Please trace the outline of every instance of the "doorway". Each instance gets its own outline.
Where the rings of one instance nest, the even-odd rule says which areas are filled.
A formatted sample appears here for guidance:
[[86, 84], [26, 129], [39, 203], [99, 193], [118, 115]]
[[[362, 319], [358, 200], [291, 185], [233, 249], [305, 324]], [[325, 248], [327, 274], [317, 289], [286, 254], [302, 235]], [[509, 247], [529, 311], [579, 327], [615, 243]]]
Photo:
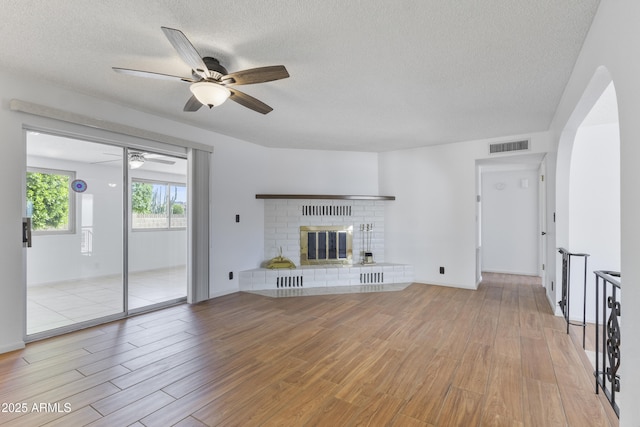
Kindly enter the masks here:
[[25, 196], [25, 221], [28, 225], [25, 234], [30, 236], [26, 253], [27, 335], [29, 340], [66, 332], [123, 317], [132, 313], [186, 300], [187, 288], [186, 260], [187, 256], [187, 237], [186, 160], [178, 155], [162, 154], [135, 148], [34, 131], [26, 131], [27, 169]]
[[545, 153], [508, 156], [491, 159], [477, 160], [479, 185], [478, 222], [477, 220], [479, 248], [476, 262], [478, 271], [543, 277], [546, 256], [544, 249], [546, 243], [544, 217], [544, 182], [540, 182], [544, 170]]

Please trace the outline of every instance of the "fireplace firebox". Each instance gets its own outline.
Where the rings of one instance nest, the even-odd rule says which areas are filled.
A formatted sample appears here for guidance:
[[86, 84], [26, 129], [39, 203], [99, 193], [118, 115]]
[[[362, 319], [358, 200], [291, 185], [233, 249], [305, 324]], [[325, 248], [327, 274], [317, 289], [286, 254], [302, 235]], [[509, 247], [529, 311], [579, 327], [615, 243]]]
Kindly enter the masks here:
[[312, 265], [335, 264], [349, 265], [352, 264], [352, 256], [353, 250], [352, 246], [353, 226], [300, 226], [300, 263], [303, 265]]

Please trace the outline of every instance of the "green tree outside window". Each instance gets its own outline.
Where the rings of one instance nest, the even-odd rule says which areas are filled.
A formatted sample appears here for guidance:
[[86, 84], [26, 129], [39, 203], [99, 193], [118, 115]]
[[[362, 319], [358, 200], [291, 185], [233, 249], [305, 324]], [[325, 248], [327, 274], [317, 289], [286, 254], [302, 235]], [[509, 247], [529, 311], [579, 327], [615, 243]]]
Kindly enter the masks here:
[[133, 212], [140, 214], [147, 214], [152, 212], [152, 205], [153, 187], [151, 184], [143, 182], [132, 182], [132, 192], [131, 196], [132, 200], [132, 208]]
[[71, 175], [39, 172], [27, 172], [27, 200], [32, 210], [32, 228], [36, 231], [53, 231], [70, 230], [69, 217], [70, 209], [70, 187]]

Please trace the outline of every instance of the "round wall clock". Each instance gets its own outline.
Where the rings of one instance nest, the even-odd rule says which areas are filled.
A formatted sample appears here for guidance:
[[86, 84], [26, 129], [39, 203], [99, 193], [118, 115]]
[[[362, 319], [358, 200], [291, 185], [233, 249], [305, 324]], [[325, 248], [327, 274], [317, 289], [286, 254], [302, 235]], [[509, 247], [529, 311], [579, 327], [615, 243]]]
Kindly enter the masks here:
[[72, 181], [71, 186], [72, 190], [76, 192], [81, 192], [79, 193], [86, 191], [87, 187], [87, 183], [85, 181], [77, 179], [77, 180]]

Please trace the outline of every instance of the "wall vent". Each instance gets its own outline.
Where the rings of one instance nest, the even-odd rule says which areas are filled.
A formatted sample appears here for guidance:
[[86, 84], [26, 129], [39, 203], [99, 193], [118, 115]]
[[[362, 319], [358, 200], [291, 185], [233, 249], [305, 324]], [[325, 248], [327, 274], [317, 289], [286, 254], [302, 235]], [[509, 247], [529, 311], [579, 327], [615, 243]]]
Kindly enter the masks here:
[[322, 205], [302, 205], [302, 216], [352, 216], [352, 211], [351, 206], [344, 206]]
[[507, 152], [526, 150], [529, 150], [529, 140], [520, 140], [522, 141], [517, 141], [501, 143], [490, 144], [489, 149], [489, 153], [492, 154]]
[[276, 288], [296, 288], [303, 287], [303, 276], [286, 276], [284, 277], [280, 277], [276, 278]]
[[384, 283], [384, 273], [380, 272], [376, 272], [378, 273], [361, 273], [360, 276], [360, 284], [379, 284]]

